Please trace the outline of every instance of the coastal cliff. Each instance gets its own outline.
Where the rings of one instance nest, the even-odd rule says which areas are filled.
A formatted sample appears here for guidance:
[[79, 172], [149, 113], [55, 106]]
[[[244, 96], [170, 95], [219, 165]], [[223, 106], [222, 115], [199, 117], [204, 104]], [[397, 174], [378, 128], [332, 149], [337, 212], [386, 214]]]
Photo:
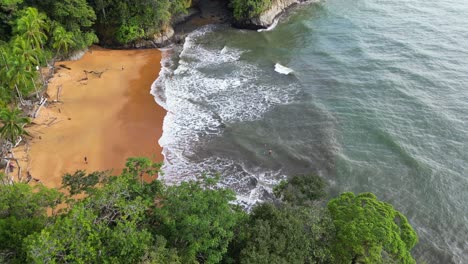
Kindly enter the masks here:
[[249, 18], [237, 20], [233, 23], [233, 27], [242, 28], [255, 30], [259, 29], [266, 28], [273, 24], [274, 20], [282, 14], [289, 8], [297, 4], [307, 2], [318, 2], [318, 0], [313, 0], [309, 1], [305, 0], [272, 0], [271, 4], [266, 10], [255, 16]]

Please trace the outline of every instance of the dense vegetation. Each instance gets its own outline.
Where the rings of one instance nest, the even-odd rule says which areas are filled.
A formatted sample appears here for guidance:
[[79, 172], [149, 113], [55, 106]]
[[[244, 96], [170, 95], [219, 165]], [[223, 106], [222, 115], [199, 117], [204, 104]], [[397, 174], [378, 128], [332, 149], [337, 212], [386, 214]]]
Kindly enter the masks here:
[[250, 18], [259, 15], [271, 6], [272, 2], [271, 0], [232, 0], [231, 2], [231, 6], [233, 10], [233, 17], [237, 20], [241, 20]]
[[115, 0], [64, 0], [60, 1], [50, 0], [0, 0], [0, 107], [4, 107], [8, 104], [12, 103], [24, 105], [26, 99], [35, 96], [39, 97], [40, 92], [45, 84], [44, 72], [37, 69], [48, 65], [55, 58], [66, 58], [70, 52], [84, 49], [97, 42], [101, 37], [101, 43], [115, 45], [126, 44], [141, 38], [149, 37], [160, 32], [170, 21], [172, 15], [184, 12], [191, 4], [191, 0], [131, 0], [127, 1]]
[[[377, 200], [375, 196], [368, 193], [355, 196], [350, 193], [345, 193], [327, 203], [328, 207], [323, 206], [323, 184], [317, 176], [296, 176], [274, 192], [280, 197], [290, 197], [285, 201], [259, 204], [248, 214], [232, 202], [236, 199], [233, 191], [216, 187], [217, 177], [206, 177], [200, 182], [186, 182], [176, 186], [167, 186], [154, 178], [160, 166], [145, 158], [131, 158], [120, 176], [110, 176], [106, 171], [88, 174], [83, 171], [65, 175], [63, 179], [65, 194], [53, 189], [21, 183], [0, 185], [0, 262], [5, 263], [390, 263], [415, 263], [409, 252], [417, 241], [416, 235], [404, 216], [388, 204]], [[297, 196], [290, 193], [295, 188]], [[306, 177], [314, 180], [301, 180]], [[59, 204], [62, 209], [56, 209]]]
[[[128, 44], [140, 39], [149, 39], [164, 32], [174, 15], [184, 13], [192, 4], [191, 0], [66, 0], [59, 1], [50, 0], [0, 0], [0, 108], [12, 102], [24, 104], [25, 100], [35, 95], [38, 97], [45, 84], [44, 71], [38, 71], [38, 67], [45, 67], [54, 58], [63, 58], [68, 56], [71, 52], [84, 49], [95, 43], [99, 43], [103, 45], [119, 45]], [[271, 5], [271, 0], [231, 0], [230, 4], [234, 16], [238, 21], [259, 14]]]

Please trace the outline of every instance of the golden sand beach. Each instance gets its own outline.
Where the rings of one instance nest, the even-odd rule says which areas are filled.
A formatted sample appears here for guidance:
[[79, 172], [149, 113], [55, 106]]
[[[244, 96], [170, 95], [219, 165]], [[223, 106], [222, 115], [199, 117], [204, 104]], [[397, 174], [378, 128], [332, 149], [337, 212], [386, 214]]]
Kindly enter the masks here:
[[53, 103], [40, 111], [39, 117], [34, 120], [35, 125], [30, 127], [29, 131], [33, 138], [28, 145], [14, 151], [18, 157], [22, 156], [24, 173], [29, 170], [32, 176], [38, 179], [48, 187], [58, 187], [61, 183], [61, 178], [64, 173], [84, 169], [89, 172], [113, 169], [114, 173], [119, 173], [123, 167], [126, 159], [133, 156], [145, 156], [157, 161], [162, 161], [161, 149], [157, 142], [162, 133], [162, 126], [165, 110], [156, 104], [153, 96], [149, 93], [151, 85], [159, 73], [161, 55], [159, 50], [109, 50], [93, 46], [80, 60], [56, 62], [57, 71], [50, 81], [47, 93], [51, 102], [57, 98], [57, 91], [61, 89], [59, 102]]

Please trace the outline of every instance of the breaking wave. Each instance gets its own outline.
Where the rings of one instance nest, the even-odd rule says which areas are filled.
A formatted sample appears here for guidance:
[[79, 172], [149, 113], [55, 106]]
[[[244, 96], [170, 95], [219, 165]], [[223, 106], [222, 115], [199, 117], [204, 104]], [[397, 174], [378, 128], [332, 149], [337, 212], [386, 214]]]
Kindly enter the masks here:
[[[248, 161], [241, 158], [235, 159], [221, 155], [227, 150], [220, 146], [220, 152], [216, 153], [211, 150], [207, 153], [205, 146], [222, 135], [226, 127], [233, 123], [258, 120], [274, 106], [292, 102], [299, 92], [296, 82], [286, 81], [280, 83], [269, 81], [268, 76], [273, 75], [274, 71], [268, 71], [246, 61], [242, 57], [246, 50], [241, 50], [225, 45], [209, 45], [200, 42], [202, 36], [212, 33], [216, 29], [213, 25], [200, 29], [188, 35], [183, 46], [163, 51], [162, 67], [158, 78], [153, 84], [151, 93], [155, 96], [155, 101], [168, 111], [163, 124], [163, 134], [158, 143], [162, 146], [165, 159], [163, 170], [165, 174], [162, 178], [170, 184], [199, 177], [204, 173], [218, 173], [222, 176], [220, 184], [234, 189], [238, 195], [238, 201], [248, 206], [259, 200], [267, 199], [273, 185], [280, 179], [285, 177], [280, 170], [270, 170], [255, 166], [247, 165]], [[259, 81], [258, 76], [262, 76], [267, 81]]]

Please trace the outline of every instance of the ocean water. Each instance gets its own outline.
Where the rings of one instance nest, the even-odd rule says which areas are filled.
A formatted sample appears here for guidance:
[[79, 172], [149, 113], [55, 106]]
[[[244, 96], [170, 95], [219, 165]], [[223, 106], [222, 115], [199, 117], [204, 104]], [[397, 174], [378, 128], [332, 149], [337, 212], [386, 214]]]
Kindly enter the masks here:
[[[232, 29], [226, 26], [206, 26], [190, 34], [184, 45], [164, 51], [163, 70], [151, 89], [158, 103], [169, 111], [164, 121], [164, 133], [159, 142], [165, 149], [165, 181], [176, 182], [198, 177], [204, 173], [221, 175], [221, 184], [236, 190], [239, 202], [249, 209], [256, 201], [269, 200], [272, 186], [287, 175], [316, 173], [330, 184], [330, 196], [346, 191], [359, 192], [373, 192], [382, 200], [389, 202], [406, 215], [420, 237], [420, 242], [413, 251], [415, 259], [429, 263], [468, 263], [468, 2], [461, 0], [424, 1], [420, 0], [329, 0], [318, 4], [300, 6], [290, 11], [272, 31], [257, 32]], [[295, 72], [287, 76], [274, 71], [276, 62], [291, 69]]]

